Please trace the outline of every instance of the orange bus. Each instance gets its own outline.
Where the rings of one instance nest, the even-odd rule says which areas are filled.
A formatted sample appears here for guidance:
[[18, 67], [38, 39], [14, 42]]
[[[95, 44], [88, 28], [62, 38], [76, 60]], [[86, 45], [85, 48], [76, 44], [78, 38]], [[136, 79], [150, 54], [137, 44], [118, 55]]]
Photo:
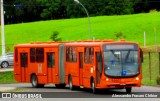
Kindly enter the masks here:
[[42, 87], [46, 84], [52, 83], [56, 85], [56, 87], [65, 87], [65, 85], [69, 85], [69, 87], [72, 91], [76, 86], [83, 88], [91, 88], [94, 94], [97, 89], [116, 88], [125, 88], [127, 93], [131, 93], [132, 87], [141, 87], [142, 71], [143, 53], [140, 48], [140, 47], [137, 43], [124, 41], [117, 42], [110, 40], [106, 40], [104, 41], [86, 41], [59, 43], [54, 42], [44, 43], [35, 43], [15, 45], [14, 50], [14, 57], [15, 55], [14, 64], [14, 75], [15, 79], [19, 82], [31, 82], [33, 87]]

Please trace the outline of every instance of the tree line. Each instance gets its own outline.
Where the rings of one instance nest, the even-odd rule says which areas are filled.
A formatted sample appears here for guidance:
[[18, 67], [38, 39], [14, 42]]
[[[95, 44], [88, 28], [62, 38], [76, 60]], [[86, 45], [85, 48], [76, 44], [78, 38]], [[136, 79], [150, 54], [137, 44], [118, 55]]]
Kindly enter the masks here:
[[[85, 17], [86, 17], [86, 13], [82, 7], [73, 0], [4, 0], [5, 21], [5, 24], [11, 24], [16, 23], [29, 22], [43, 20], [62, 19], [70, 18]], [[111, 15], [116, 15], [133, 14], [137, 13], [148, 12], [153, 9], [158, 10], [160, 10], [160, 1], [158, 0], [79, 0], [86, 8], [88, 11], [90, 16], [94, 16]]]

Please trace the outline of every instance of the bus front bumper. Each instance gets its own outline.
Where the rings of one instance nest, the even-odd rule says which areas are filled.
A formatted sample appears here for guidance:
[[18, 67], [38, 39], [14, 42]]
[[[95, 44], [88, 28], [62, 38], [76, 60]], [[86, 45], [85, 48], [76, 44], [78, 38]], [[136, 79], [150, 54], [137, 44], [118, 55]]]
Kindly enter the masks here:
[[122, 79], [110, 79], [102, 80], [100, 85], [97, 86], [97, 88], [118, 88], [133, 87], [140, 87], [141, 85], [141, 80], [136, 78], [126, 78]]

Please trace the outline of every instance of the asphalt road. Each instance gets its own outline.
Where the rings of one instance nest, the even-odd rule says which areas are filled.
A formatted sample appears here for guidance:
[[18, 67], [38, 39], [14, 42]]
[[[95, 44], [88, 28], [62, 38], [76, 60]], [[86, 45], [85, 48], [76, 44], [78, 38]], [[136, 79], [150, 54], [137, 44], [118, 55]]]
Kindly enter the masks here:
[[[0, 84], [0, 87], [15, 87], [19, 89], [23, 92], [81, 92], [90, 93], [92, 92], [88, 89], [82, 89], [78, 88], [75, 90], [71, 91], [68, 87], [67, 85], [66, 87], [62, 89], [60, 88], [56, 88], [54, 84], [45, 85], [45, 87], [43, 88], [33, 88], [31, 84], [29, 83], [17, 83], [15, 84]], [[158, 87], [152, 86], [144, 86], [144, 85], [140, 87], [136, 87], [132, 89], [132, 92], [159, 92], [160, 94], [160, 87], [156, 86]], [[107, 93], [105, 94], [110, 93], [126, 93], [125, 90], [126, 89], [110, 89], [108, 90], [104, 90], [103, 94], [104, 92], [104, 94]], [[102, 93], [101, 91], [98, 93]]]
[[[0, 84], [0, 87], [14, 87], [18, 88], [13, 92], [19, 92], [38, 93], [36, 94], [42, 93], [46, 96], [53, 99], [53, 98], [58, 100], [55, 101], [61, 101], [65, 100], [62, 98], [68, 99], [70, 99], [65, 101], [69, 101], [86, 101], [90, 101], [92, 98], [92, 101], [107, 101], [106, 99], [112, 100], [115, 101], [142, 101], [142, 98], [112, 98], [113, 94], [124, 95], [122, 94], [126, 95], [125, 89], [118, 89], [102, 90], [104, 91], [100, 90], [98, 93], [100, 94], [92, 94], [91, 90], [89, 89], [79, 89], [81, 88], [71, 91], [67, 86], [63, 89], [60, 89], [56, 88], [53, 84], [47, 85], [46, 84], [44, 88], [32, 88], [31, 84], [29, 83], [18, 83], [14, 84]], [[133, 94], [142, 95], [147, 94], [149, 93], [154, 94], [154, 92], [158, 92], [159, 97], [160, 95], [160, 87], [147, 86], [143, 86], [139, 88], [133, 88], [132, 90]], [[159, 101], [160, 98], [145, 98], [144, 97], [145, 101]], [[51, 101], [48, 99], [46, 99], [46, 101]], [[16, 101], [18, 101], [17, 99]], [[35, 99], [34, 101], [36, 101]], [[38, 99], [37, 101], [39, 101]], [[140, 92], [142, 93], [139, 93]], [[88, 99], [89, 98], [91, 99]]]
[[[13, 87], [18, 88], [12, 92], [19, 92], [38, 93], [42, 93], [46, 96], [50, 97], [52, 99], [42, 99], [45, 101], [53, 101], [53, 97], [55, 101], [64, 101], [64, 97], [66, 101], [92, 101], [108, 101], [106, 100], [113, 101], [142, 101], [142, 99], [146, 101], [159, 101], [160, 99], [160, 97], [158, 98], [112, 98], [113, 94], [124, 95], [126, 95], [126, 93], [125, 89], [117, 89], [101, 90], [97, 93], [99, 94], [92, 94], [91, 90], [89, 89], [79, 89], [81, 88], [71, 91], [67, 86], [63, 89], [59, 89], [54, 86], [53, 84], [47, 85], [46, 84], [44, 88], [32, 88], [32, 85], [29, 83], [18, 83], [14, 84], [0, 84], [0, 88], [3, 87], [1, 88], [7, 87], [5, 88]], [[143, 85], [143, 86], [139, 88], [140, 87], [134, 88], [132, 90], [132, 94], [140, 95], [144, 95], [149, 93], [154, 94], [156, 93], [153, 92], [159, 92], [157, 93], [160, 96], [160, 87], [151, 86], [147, 86]], [[5, 68], [1, 69], [0, 70], [0, 71], [4, 72], [5, 71], [9, 71], [14, 69], [10, 68], [4, 69]], [[0, 99], [0, 101], [11, 101], [8, 99]], [[40, 101], [40, 99], [34, 99], [34, 101]], [[21, 99], [16, 99], [15, 100], [16, 101], [20, 100], [21, 101]], [[24, 99], [22, 100], [26, 100], [28, 101], [28, 99]], [[11, 99], [13, 100], [14, 101], [14, 100], [15, 99]]]

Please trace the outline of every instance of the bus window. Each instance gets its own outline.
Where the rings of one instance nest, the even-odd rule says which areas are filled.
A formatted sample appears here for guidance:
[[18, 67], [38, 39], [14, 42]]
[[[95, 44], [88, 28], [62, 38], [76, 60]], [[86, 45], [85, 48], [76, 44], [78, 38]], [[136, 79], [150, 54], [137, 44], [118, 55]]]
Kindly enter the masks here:
[[67, 47], [66, 50], [66, 61], [69, 62], [77, 62], [77, 49], [74, 47]]
[[30, 62], [33, 63], [35, 62], [36, 51], [35, 48], [30, 48]]
[[19, 49], [15, 48], [15, 62], [18, 62], [18, 50]]
[[85, 48], [84, 57], [84, 61], [85, 63], [89, 63], [89, 48]]
[[79, 64], [80, 68], [83, 68], [83, 53], [81, 51], [79, 54]]
[[28, 54], [26, 53], [21, 53], [21, 67], [28, 67]]
[[36, 61], [39, 62], [44, 62], [44, 48], [36, 48]]
[[55, 53], [47, 53], [47, 67], [51, 67], [51, 68], [55, 66]]
[[101, 74], [102, 72], [102, 56], [100, 52], [97, 52], [96, 55], [97, 60], [96, 58], [96, 60], [99, 73]]
[[84, 58], [84, 62], [88, 64], [92, 64], [94, 59], [94, 48], [92, 47], [86, 47], [85, 49]]

